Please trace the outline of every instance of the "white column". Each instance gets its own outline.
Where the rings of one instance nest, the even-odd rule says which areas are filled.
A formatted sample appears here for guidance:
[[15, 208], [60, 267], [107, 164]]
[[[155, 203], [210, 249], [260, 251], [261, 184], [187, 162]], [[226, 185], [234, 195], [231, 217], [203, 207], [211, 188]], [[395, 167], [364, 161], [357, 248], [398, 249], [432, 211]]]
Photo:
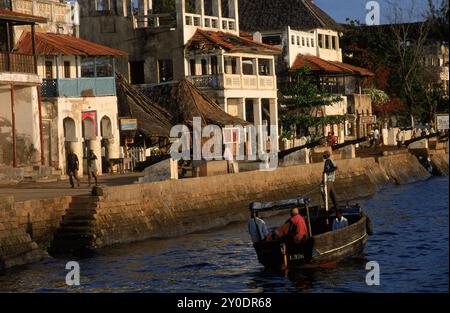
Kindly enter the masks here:
[[238, 101], [239, 101], [238, 106], [238, 117], [244, 120], [246, 119], [246, 113], [245, 98], [239, 98]]
[[276, 140], [275, 146], [277, 151], [279, 151], [279, 142], [278, 137], [279, 139], [278, 120], [278, 105], [277, 98], [273, 98], [275, 99], [269, 99], [270, 103], [270, 118], [271, 132], [274, 131], [274, 136]]
[[102, 171], [101, 152], [101, 137], [97, 137], [94, 139], [89, 141], [89, 145], [88, 149], [92, 149], [97, 157], [96, 163], [98, 172], [98, 175], [102, 175]]
[[237, 35], [239, 35], [239, 17], [238, 0], [230, 0], [234, 2], [233, 8], [234, 12], [235, 26]]
[[217, 8], [218, 24], [219, 24], [218, 27], [221, 31], [222, 29], [222, 20], [221, 1], [223, 0], [216, 0], [217, 2]]

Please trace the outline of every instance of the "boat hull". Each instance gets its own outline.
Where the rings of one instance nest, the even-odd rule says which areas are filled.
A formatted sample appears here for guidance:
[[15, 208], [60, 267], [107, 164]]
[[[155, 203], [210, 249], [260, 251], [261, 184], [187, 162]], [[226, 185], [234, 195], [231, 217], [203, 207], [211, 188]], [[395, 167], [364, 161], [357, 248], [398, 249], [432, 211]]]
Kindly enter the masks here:
[[330, 263], [337, 262], [360, 255], [363, 251], [368, 238], [368, 233], [367, 229], [369, 221], [364, 214], [357, 222], [345, 228], [335, 231], [327, 232], [310, 238], [301, 244], [278, 241], [269, 241], [259, 242], [254, 244], [255, 250], [258, 256], [258, 261], [267, 268], [276, 270], [290, 268], [299, 268]]

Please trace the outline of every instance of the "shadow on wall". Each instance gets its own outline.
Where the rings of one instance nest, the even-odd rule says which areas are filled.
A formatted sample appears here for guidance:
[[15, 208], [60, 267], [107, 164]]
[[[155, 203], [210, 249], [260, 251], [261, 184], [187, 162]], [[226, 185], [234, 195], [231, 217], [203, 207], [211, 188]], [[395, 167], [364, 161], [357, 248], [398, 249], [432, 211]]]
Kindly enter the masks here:
[[[9, 165], [13, 164], [12, 130], [12, 126], [10, 121], [4, 118], [0, 117], [0, 164]], [[16, 140], [16, 153], [18, 160], [18, 164], [30, 164], [35, 163], [39, 161], [39, 152], [34, 146], [29, 136], [23, 135], [18, 134]]]

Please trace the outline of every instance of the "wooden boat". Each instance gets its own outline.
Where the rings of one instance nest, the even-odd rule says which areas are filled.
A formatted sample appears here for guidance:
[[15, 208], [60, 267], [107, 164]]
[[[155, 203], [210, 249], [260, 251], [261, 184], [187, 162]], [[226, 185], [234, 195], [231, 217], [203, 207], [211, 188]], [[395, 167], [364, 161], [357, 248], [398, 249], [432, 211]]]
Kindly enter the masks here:
[[369, 218], [358, 205], [342, 208], [343, 216], [347, 218], [349, 226], [332, 232], [332, 222], [335, 217], [334, 212], [330, 214], [329, 212], [319, 207], [309, 207], [309, 199], [303, 198], [275, 202], [259, 203], [252, 203], [249, 210], [256, 211], [261, 211], [284, 210], [291, 208], [297, 207], [304, 218], [311, 236], [300, 243], [287, 239], [280, 239], [269, 241], [263, 241], [254, 243], [259, 262], [267, 268], [274, 270], [283, 270], [288, 269], [320, 266], [337, 262], [342, 260], [360, 255], [363, 251], [369, 235], [372, 235], [372, 227]]

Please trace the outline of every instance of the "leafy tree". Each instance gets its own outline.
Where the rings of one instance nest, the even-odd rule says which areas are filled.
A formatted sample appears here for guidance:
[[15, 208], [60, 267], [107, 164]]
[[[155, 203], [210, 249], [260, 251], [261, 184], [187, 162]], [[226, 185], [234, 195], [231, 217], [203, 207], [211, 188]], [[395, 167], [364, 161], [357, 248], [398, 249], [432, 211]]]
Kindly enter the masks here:
[[295, 127], [300, 127], [302, 131], [305, 135], [310, 135], [310, 129], [315, 127], [315, 135], [320, 134], [320, 128], [326, 125], [343, 123], [345, 120], [345, 116], [324, 116], [323, 107], [332, 105], [343, 101], [342, 97], [325, 92], [319, 85], [315, 76], [311, 74], [311, 69], [304, 67], [290, 73], [290, 82], [282, 88], [283, 97], [280, 101], [281, 107], [281, 120], [283, 128], [282, 137], [290, 139], [294, 137], [293, 131]]

